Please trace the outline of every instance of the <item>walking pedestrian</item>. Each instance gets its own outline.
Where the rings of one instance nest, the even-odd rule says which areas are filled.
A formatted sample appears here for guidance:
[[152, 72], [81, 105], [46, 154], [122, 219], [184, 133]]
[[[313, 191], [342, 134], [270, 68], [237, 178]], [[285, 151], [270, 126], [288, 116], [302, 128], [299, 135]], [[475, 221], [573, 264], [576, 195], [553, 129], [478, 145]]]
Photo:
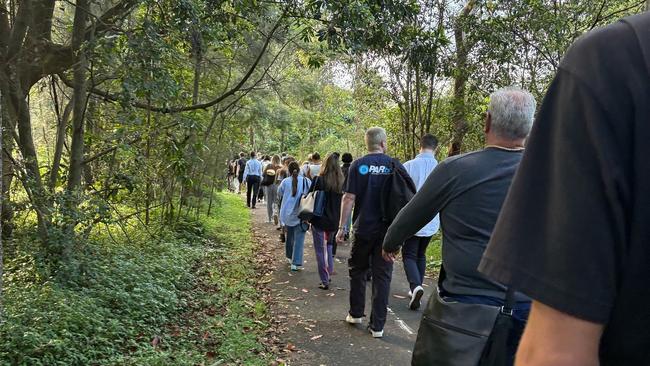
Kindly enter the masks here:
[[[424, 293], [423, 283], [426, 270], [426, 251], [433, 235], [437, 233], [440, 225], [439, 216], [437, 215], [412, 237], [405, 242], [402, 248], [402, 254], [403, 264], [407, 279], [409, 283], [409, 308], [414, 311], [420, 307], [420, 300]], [[425, 134], [420, 141], [420, 153], [413, 159], [403, 164], [415, 184], [417, 190], [419, 191], [428, 177], [438, 164], [434, 155], [439, 141], [431, 134]]]
[[563, 58], [541, 106], [520, 167], [511, 188], [479, 270], [494, 279], [516, 287], [534, 299], [529, 321], [517, 353], [517, 365], [552, 365], [556, 366], [595, 365], [650, 365], [650, 195], [650, 123], [650, 37], [650, 13], [645, 12], [593, 31], [579, 38]]
[[242, 152], [239, 154], [239, 158], [237, 161], [237, 178], [238, 182], [237, 193], [241, 195], [241, 189], [244, 182], [244, 175], [246, 164], [245, 154], [246, 153]]
[[[286, 227], [283, 222], [280, 214], [282, 206], [282, 195], [278, 194], [277, 197], [278, 227], [275, 229], [280, 231], [279, 239], [281, 243], [285, 243], [286, 239]], [[289, 173], [288, 166], [294, 159], [293, 157], [286, 155], [282, 160], [282, 168], [278, 171], [277, 175], [276, 184], [279, 186], [284, 179], [290, 176]]]
[[273, 222], [277, 225], [278, 218], [276, 209], [277, 203], [277, 191], [278, 187], [277, 178], [277, 174], [282, 167], [280, 161], [280, 157], [275, 154], [269, 164], [264, 167], [262, 181], [261, 185], [266, 192], [265, 197], [266, 195], [267, 218], [269, 223]]
[[[345, 179], [347, 181], [348, 174], [351, 164], [353, 161], [353, 157], [351, 153], [347, 152], [342, 155], [341, 160], [343, 164], [341, 168]], [[352, 225], [352, 214], [344, 227], [346, 233], [343, 240], [348, 241]], [[336, 240], [333, 249], [333, 254], [336, 255], [337, 248], [338, 244]]]
[[314, 178], [320, 174], [321, 166], [322, 165], [321, 161], [321, 157], [319, 153], [318, 152], [314, 152], [311, 156], [311, 161], [307, 170], [307, 177], [313, 180]]
[[289, 177], [284, 179], [281, 183], [278, 189], [278, 194], [282, 199], [282, 204], [280, 213], [281, 221], [286, 227], [285, 255], [291, 264], [291, 271], [297, 271], [303, 264], [303, 255], [305, 234], [309, 228], [309, 224], [301, 220], [298, 216], [299, 206], [301, 197], [309, 190], [311, 183], [310, 179], [300, 176], [300, 167], [297, 162], [291, 162], [288, 167]]
[[302, 166], [300, 170], [300, 175], [306, 177], [308, 177], [309, 171], [309, 166], [311, 165], [312, 161], [312, 154], [309, 154], [306, 160], [304, 161]]
[[383, 336], [386, 319], [393, 263], [382, 258], [381, 244], [387, 229], [386, 223], [382, 220], [381, 207], [381, 186], [392, 171], [393, 166], [407, 175], [402, 164], [387, 155], [387, 138], [385, 130], [379, 127], [372, 127], [365, 132], [365, 141], [368, 153], [351, 164], [344, 190], [339, 227], [336, 238], [340, 245], [344, 240], [346, 224], [354, 207], [354, 233], [350, 259], [348, 261], [350, 280], [350, 309], [345, 321], [351, 324], [359, 324], [363, 321], [366, 297], [365, 296], [368, 268], [372, 270], [372, 309], [368, 328], [373, 337], [378, 338]]
[[[384, 240], [383, 247], [386, 259], [392, 259], [402, 244], [423, 228], [439, 213], [443, 226], [442, 267], [437, 291], [430, 297], [427, 309], [439, 309], [428, 314], [426, 319], [441, 325], [452, 316], [458, 319], [483, 316], [488, 323], [495, 323], [493, 318], [506, 304], [507, 294], [514, 302], [510, 304], [513, 323], [507, 338], [507, 366], [512, 364], [519, 339], [526, 323], [530, 307], [530, 299], [522, 294], [507, 290], [504, 285], [489, 279], [478, 271], [477, 267], [486, 248], [512, 180], [523, 155], [524, 144], [532, 125], [536, 103], [534, 97], [526, 91], [514, 88], [505, 88], [496, 91], [490, 95], [489, 107], [485, 120], [485, 149], [451, 157], [439, 164], [416, 194], [393, 221]], [[462, 344], [455, 344], [435, 329], [422, 325], [413, 354], [419, 365], [430, 363], [430, 352], [434, 345], [450, 345], [462, 348]], [[452, 334], [464, 330], [457, 322], [451, 330]], [[480, 351], [464, 355], [480, 358]], [[458, 349], [444, 349], [445, 354], [451, 354]]]
[[236, 179], [236, 160], [237, 158], [236, 155], [234, 159], [230, 159], [226, 161], [227, 169], [227, 188], [229, 192], [234, 193], [235, 191], [235, 186], [234, 182]]
[[336, 240], [335, 235], [337, 230], [340, 214], [342, 191], [344, 180], [343, 174], [339, 165], [338, 156], [334, 154], [330, 154], [326, 159], [324, 164], [320, 173], [313, 181], [310, 191], [317, 191], [325, 196], [325, 205], [322, 215], [313, 217], [310, 222], [312, 226], [313, 243], [317, 261], [318, 272], [321, 281], [319, 288], [328, 290], [332, 275], [334, 271], [333, 246]]
[[246, 164], [245, 167], [243, 179], [247, 182], [247, 206], [252, 209], [256, 209], [257, 198], [258, 196], [262, 173], [262, 166], [261, 162], [256, 159], [256, 154], [253, 150], [250, 154], [250, 158]]

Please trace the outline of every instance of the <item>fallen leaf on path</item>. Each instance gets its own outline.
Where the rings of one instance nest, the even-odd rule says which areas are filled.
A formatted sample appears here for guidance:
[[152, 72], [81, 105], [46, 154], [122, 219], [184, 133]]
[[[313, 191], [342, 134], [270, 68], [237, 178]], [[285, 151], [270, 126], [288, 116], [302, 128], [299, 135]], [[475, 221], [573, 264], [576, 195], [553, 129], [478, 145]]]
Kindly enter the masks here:
[[312, 329], [308, 327], [304, 327], [305, 330], [309, 332], [313, 331], [312, 330]]
[[289, 342], [285, 348], [285, 350], [292, 352], [294, 352], [296, 350], [296, 346], [294, 344], [290, 343]]
[[159, 344], [161, 340], [161, 338], [159, 336], [155, 336], [151, 342], [151, 344], [153, 347], [157, 347]]
[[286, 280], [288, 281], [276, 283], [276, 285], [282, 285], [287, 284], [291, 281]]
[[335, 296], [335, 293], [329, 293], [325, 296], [331, 297]]
[[315, 340], [319, 339], [323, 337], [323, 335], [318, 335], [310, 338], [311, 340]]
[[303, 293], [307, 293], [310, 291], [308, 289], [304, 288], [301, 290]]
[[392, 296], [399, 299], [405, 299], [408, 297], [404, 296], [395, 294]]

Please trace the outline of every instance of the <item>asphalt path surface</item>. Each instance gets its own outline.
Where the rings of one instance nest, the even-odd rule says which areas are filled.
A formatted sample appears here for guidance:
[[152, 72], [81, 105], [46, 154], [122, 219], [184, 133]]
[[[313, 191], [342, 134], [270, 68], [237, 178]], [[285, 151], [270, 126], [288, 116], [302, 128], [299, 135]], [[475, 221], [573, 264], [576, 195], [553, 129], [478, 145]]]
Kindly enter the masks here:
[[[360, 325], [348, 325], [345, 320], [349, 307], [349, 281], [347, 265], [350, 249], [350, 243], [339, 246], [335, 260], [335, 272], [329, 290], [322, 290], [318, 288], [319, 281], [312, 239], [311, 231], [307, 232], [304, 249], [304, 265], [301, 271], [291, 272], [284, 254], [284, 244], [278, 240], [279, 232], [273, 224], [267, 222], [266, 206], [258, 203], [257, 208], [252, 211], [254, 233], [259, 240], [268, 240], [277, 244], [271, 245], [275, 267], [270, 284], [272, 298], [275, 303], [273, 316], [286, 324], [286, 331], [280, 336], [287, 346], [284, 357], [289, 365], [410, 365], [411, 356], [422, 314], [422, 310], [433, 288], [430, 277], [425, 280], [425, 294], [422, 299], [422, 308], [416, 312], [408, 309], [408, 285], [401, 261], [397, 260], [394, 266], [387, 322], [384, 331], [384, 337], [380, 339], [373, 339], [367, 330], [368, 318]], [[366, 294], [366, 315], [370, 314], [371, 283], [368, 283]]]

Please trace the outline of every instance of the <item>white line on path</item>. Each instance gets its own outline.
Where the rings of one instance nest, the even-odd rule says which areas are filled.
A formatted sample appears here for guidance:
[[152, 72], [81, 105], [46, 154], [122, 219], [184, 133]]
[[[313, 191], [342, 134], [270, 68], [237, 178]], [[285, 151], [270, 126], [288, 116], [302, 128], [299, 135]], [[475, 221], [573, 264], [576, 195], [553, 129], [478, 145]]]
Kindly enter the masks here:
[[394, 311], [389, 307], [387, 309], [389, 313], [396, 317], [396, 322], [400, 328], [406, 332], [407, 334], [411, 335], [415, 334], [415, 333], [412, 328], [409, 327], [404, 321], [400, 319]]

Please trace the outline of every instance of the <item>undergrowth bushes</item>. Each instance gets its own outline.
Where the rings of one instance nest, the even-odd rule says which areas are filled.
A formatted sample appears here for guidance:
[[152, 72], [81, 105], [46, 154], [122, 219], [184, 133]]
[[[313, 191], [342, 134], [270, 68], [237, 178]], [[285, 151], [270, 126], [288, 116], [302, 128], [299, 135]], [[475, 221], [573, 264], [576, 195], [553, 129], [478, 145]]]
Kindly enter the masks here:
[[[0, 327], [0, 361], [4, 364], [55, 365], [176, 364], [196, 364], [208, 359], [231, 361], [249, 359], [251, 363], [262, 363], [259, 353], [263, 350], [256, 339], [265, 326], [258, 318], [264, 315], [265, 305], [255, 300], [249, 216], [239, 198], [224, 194], [219, 194], [220, 205], [214, 217], [201, 218], [199, 222], [183, 222], [174, 230], [160, 228], [154, 237], [135, 226], [125, 235], [111, 234], [115, 241], [99, 229], [88, 242], [82, 258], [85, 272], [77, 281], [63, 285], [52, 279], [40, 277], [27, 243], [19, 244], [16, 255], [5, 264], [4, 320]], [[218, 310], [204, 312], [205, 307]], [[219, 341], [205, 342], [211, 337]]]

